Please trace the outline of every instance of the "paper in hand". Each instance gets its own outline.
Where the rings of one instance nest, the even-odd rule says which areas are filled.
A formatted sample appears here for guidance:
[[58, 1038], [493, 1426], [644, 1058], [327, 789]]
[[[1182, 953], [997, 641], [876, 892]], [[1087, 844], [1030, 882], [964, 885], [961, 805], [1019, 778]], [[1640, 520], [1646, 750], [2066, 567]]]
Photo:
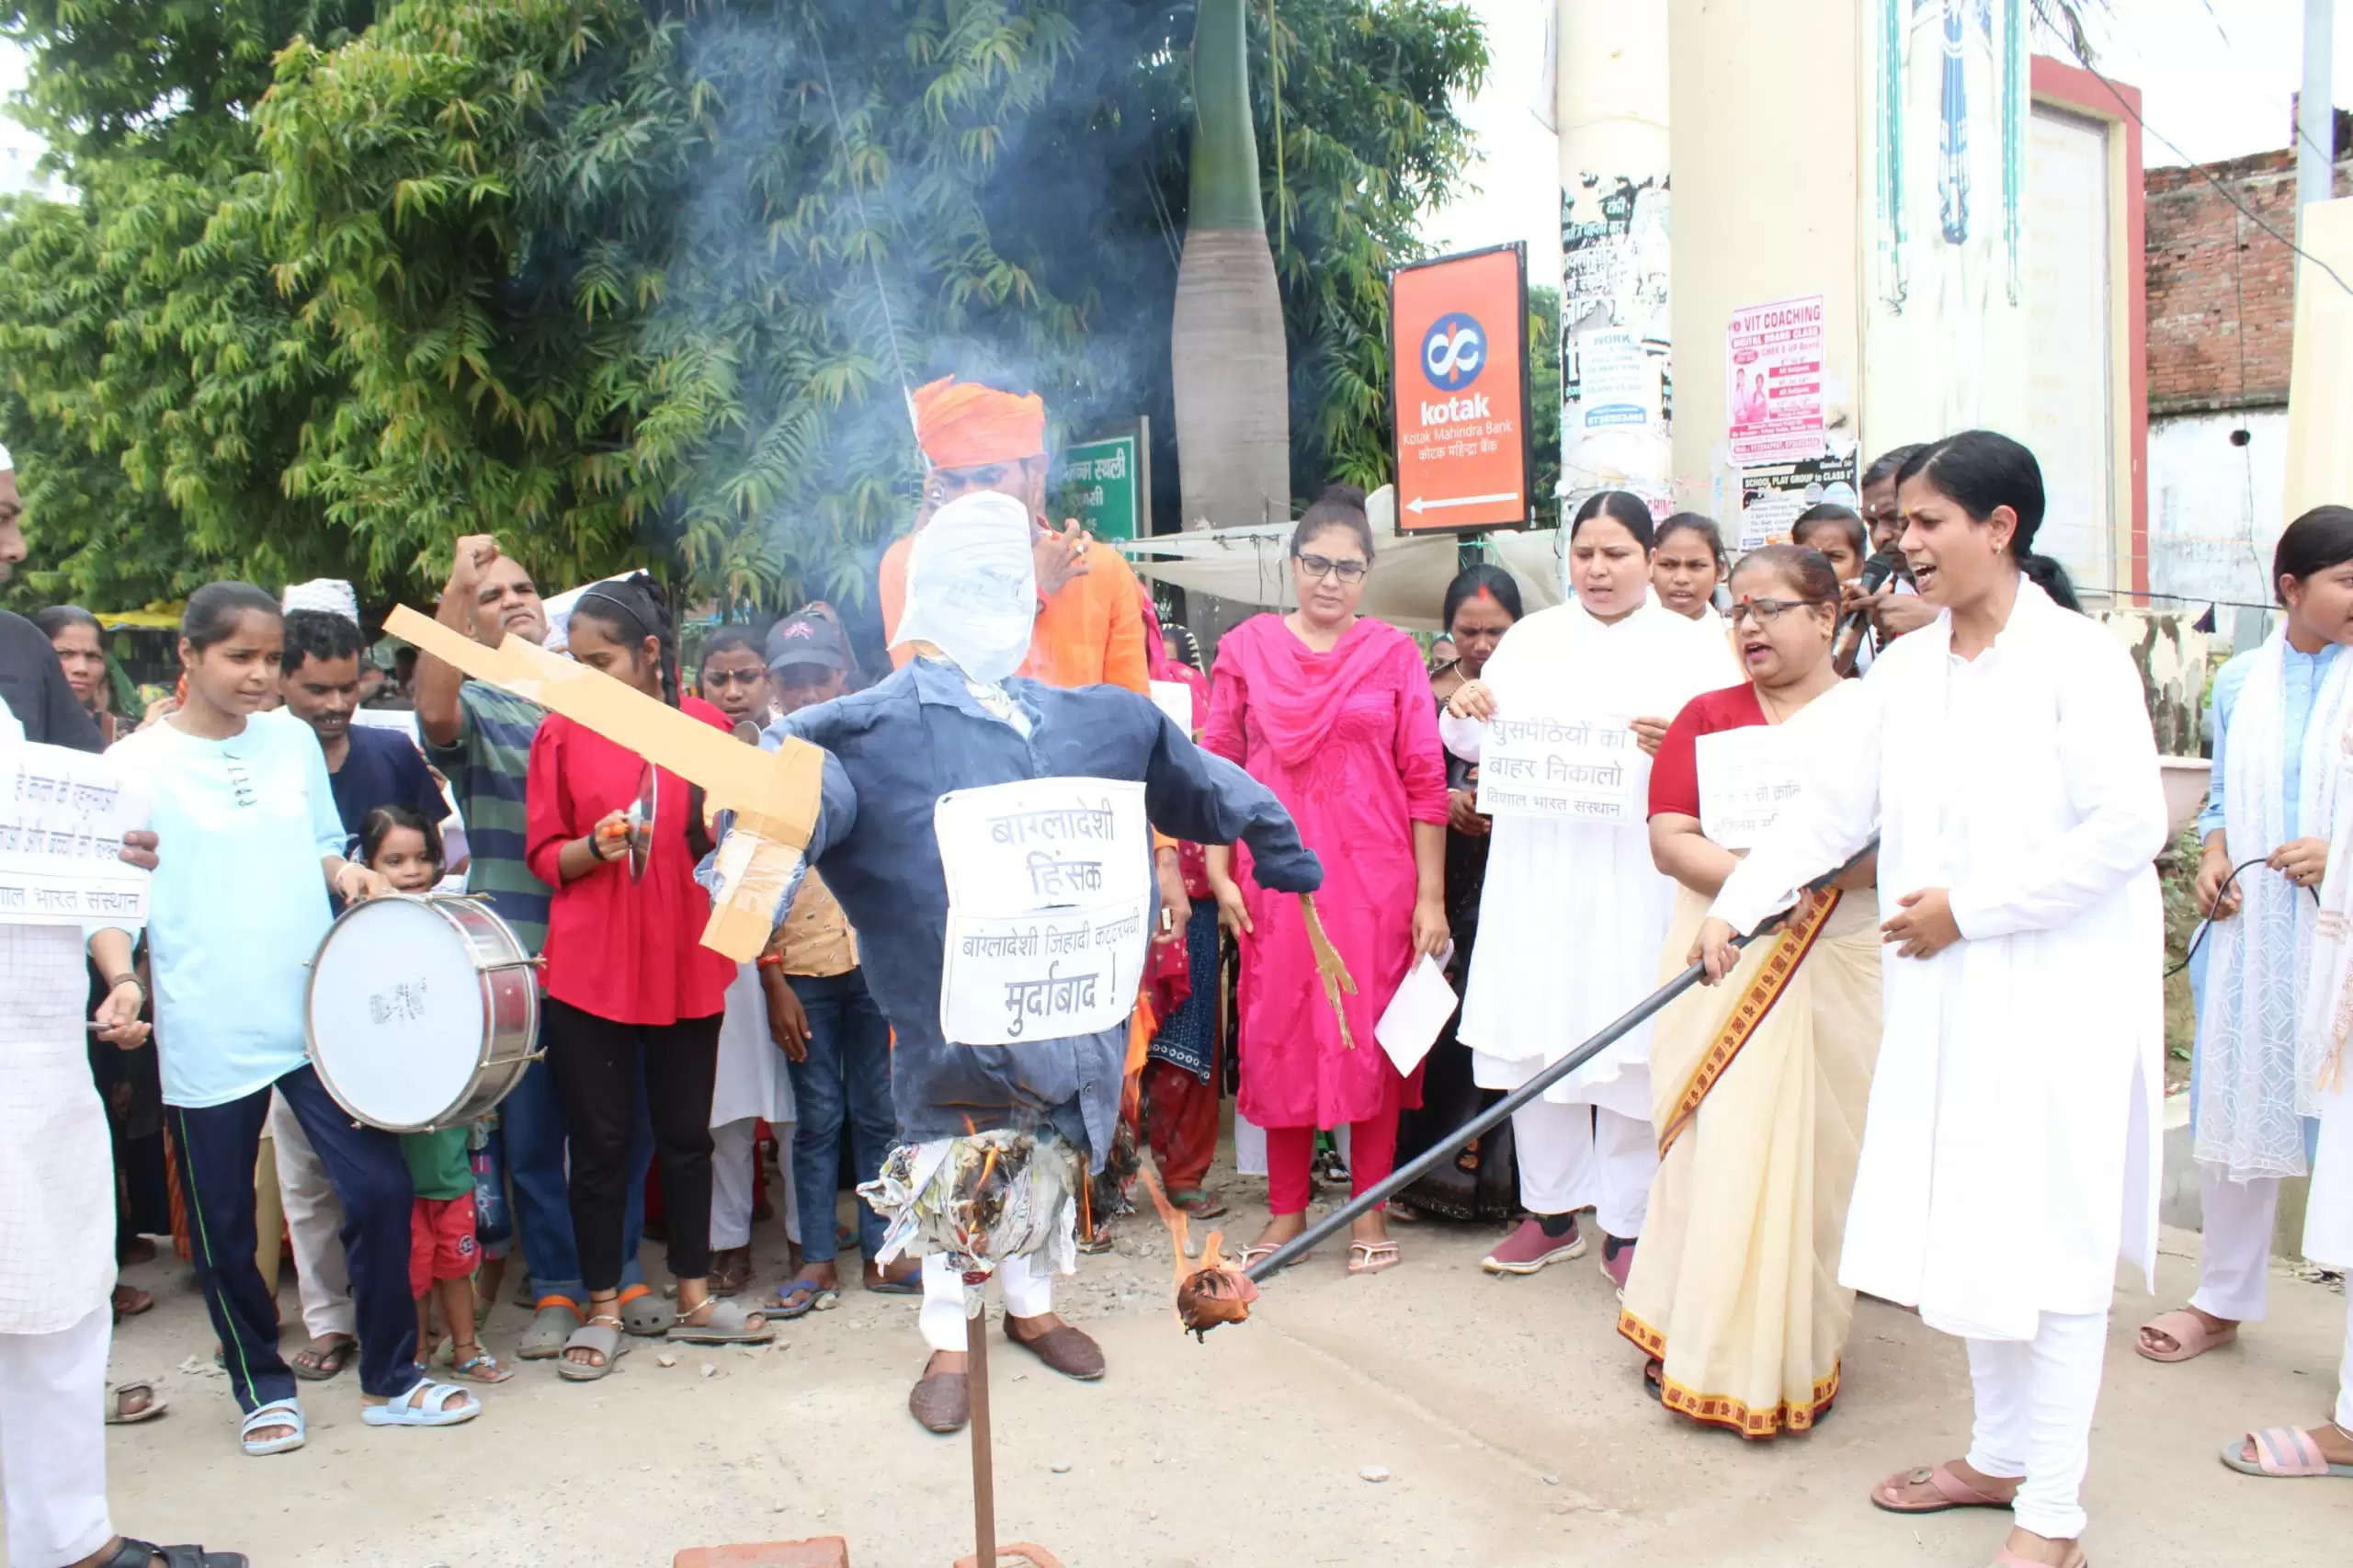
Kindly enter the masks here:
[[1459, 1003], [1437, 957], [1423, 955], [1408, 971], [1376, 1025], [1376, 1038], [1402, 1075], [1409, 1075], [1427, 1053]]

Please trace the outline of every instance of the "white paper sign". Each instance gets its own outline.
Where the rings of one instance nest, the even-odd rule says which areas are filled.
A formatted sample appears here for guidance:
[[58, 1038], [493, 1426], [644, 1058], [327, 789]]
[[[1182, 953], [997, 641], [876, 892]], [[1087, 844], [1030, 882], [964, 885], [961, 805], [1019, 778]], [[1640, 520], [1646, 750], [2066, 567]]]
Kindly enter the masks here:
[[1140, 984], [1159, 897], [1152, 874], [1150, 832], [1140, 782], [1063, 777], [949, 792], [936, 803], [934, 823], [949, 900], [939, 1009], [944, 1038], [967, 1045], [1003, 1045], [1102, 1032], [1127, 1018]]
[[358, 726], [387, 731], [402, 734], [421, 749], [421, 733], [416, 713], [411, 710], [373, 709], [363, 707], [353, 710], [351, 722]]
[[1460, 1001], [1437, 959], [1426, 953], [1409, 970], [1376, 1025], [1375, 1037], [1402, 1075], [1409, 1075], [1431, 1049]]
[[1194, 734], [1193, 694], [1190, 687], [1182, 682], [1153, 680], [1149, 683], [1152, 700], [1188, 737]]
[[1722, 848], [1743, 850], [1753, 847], [1786, 803], [1802, 790], [1802, 738], [1785, 727], [1768, 724], [1699, 735], [1695, 745], [1703, 834]]
[[119, 859], [123, 834], [147, 825], [151, 806], [146, 794], [101, 756], [63, 747], [21, 742], [0, 746], [0, 924], [80, 925], [86, 921], [120, 922], [128, 927], [144, 922], [150, 874]]
[[1481, 747], [1477, 807], [1482, 813], [1609, 823], [1643, 822], [1648, 767], [1631, 729], [1619, 720], [1589, 714], [1524, 713], [1497, 714], [1487, 722]]

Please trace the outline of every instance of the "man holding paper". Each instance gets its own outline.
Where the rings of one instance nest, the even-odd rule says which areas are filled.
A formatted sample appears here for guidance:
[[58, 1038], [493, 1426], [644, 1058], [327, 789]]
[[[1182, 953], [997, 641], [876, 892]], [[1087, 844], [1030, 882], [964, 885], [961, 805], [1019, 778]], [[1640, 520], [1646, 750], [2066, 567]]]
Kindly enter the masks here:
[[[892, 1085], [901, 1139], [923, 1146], [1005, 1127], [1059, 1136], [1101, 1165], [1118, 1116], [1128, 1024], [1157, 903], [1151, 867], [1151, 829], [1205, 843], [1248, 840], [1267, 884], [1302, 893], [1320, 886], [1322, 870], [1278, 801], [1237, 769], [1200, 751], [1143, 696], [1106, 686], [1066, 691], [1012, 676], [1029, 650], [1036, 597], [1029, 512], [1007, 497], [982, 493], [943, 506], [913, 545], [901, 639], [915, 657], [877, 687], [778, 720], [764, 738], [771, 749], [795, 736], [824, 749], [822, 805], [805, 851], [860, 933], [872, 989], [895, 1030]], [[955, 1432], [968, 1421], [962, 1281], [939, 1255], [925, 1257], [924, 1335], [934, 1353], [910, 1399], [911, 1413], [930, 1431]], [[1043, 1260], [1017, 1256], [998, 1260], [1009, 1338], [1067, 1376], [1092, 1381], [1104, 1371], [1100, 1348], [1056, 1315]], [[733, 843], [723, 840], [706, 880], [727, 863]], [[790, 883], [776, 889], [778, 913], [790, 906]]]

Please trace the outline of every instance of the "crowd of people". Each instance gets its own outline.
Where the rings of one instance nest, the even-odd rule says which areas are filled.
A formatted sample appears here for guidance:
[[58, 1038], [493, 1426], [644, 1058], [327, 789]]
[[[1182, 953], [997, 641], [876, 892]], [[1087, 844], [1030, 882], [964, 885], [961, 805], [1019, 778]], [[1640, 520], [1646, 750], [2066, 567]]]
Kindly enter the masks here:
[[[36, 1466], [15, 1415], [22, 1380], [97, 1406], [115, 1272], [156, 1230], [135, 1153], [157, 1135], [250, 1455], [303, 1444], [302, 1387], [356, 1369], [367, 1424], [433, 1427], [474, 1420], [516, 1373], [480, 1334], [518, 1252], [532, 1313], [512, 1353], [593, 1382], [642, 1338], [750, 1345], [841, 1301], [850, 1248], [865, 1291], [912, 1296], [926, 1356], [908, 1408], [932, 1432], [967, 1425], [965, 1282], [938, 1255], [888, 1259], [884, 1214], [842, 1194], [903, 1149], [1014, 1126], [1068, 1153], [1116, 1203], [1142, 1157], [1188, 1214], [1225, 1210], [1211, 1175], [1228, 1083], [1238, 1129], [1263, 1138], [1268, 1218], [1241, 1256], [1256, 1265], [1301, 1234], [1342, 1136], [1347, 1186], [1361, 1196], [1696, 962], [1707, 979], [1355, 1224], [1343, 1267], [1364, 1277], [1410, 1261], [1392, 1218], [1497, 1226], [1483, 1268], [1521, 1279], [1591, 1253], [1619, 1295], [1630, 1382], [1677, 1416], [1759, 1440], [1809, 1430], [1836, 1404], [1857, 1291], [1907, 1306], [1967, 1346], [1976, 1418], [1965, 1455], [1891, 1474], [1869, 1500], [1893, 1512], [2006, 1510], [2002, 1562], [2074, 1565], [2117, 1265], [2154, 1270], [2162, 1062], [2162, 787], [2138, 676], [2034, 542], [2046, 501], [2033, 455], [1985, 431], [1896, 449], [1865, 470], [1859, 507], [1814, 506], [1783, 542], [1730, 558], [1714, 521], [1602, 491], [1563, 528], [1567, 603], [1528, 615], [1509, 573], [1474, 565], [1444, 596], [1442, 659], [1358, 608], [1380, 544], [1358, 492], [1335, 486], [1306, 509], [1290, 540], [1292, 604], [1227, 630], [1208, 669], [1114, 549], [1047, 521], [1045, 413], [1037, 399], [949, 380], [914, 396], [930, 472], [915, 528], [882, 559], [879, 594], [892, 668], [864, 668], [829, 606], [710, 635], [686, 665], [665, 595], [642, 574], [589, 585], [563, 628], [569, 657], [746, 744], [821, 747], [823, 786], [801, 869], [757, 959], [739, 964], [700, 944], [730, 829], [667, 767], [426, 653], [399, 675], [415, 733], [353, 722], [372, 661], [354, 606], [218, 582], [187, 602], [181, 690], [137, 729], [122, 715], [96, 619], [60, 606], [26, 638], [0, 616], [0, 693], [26, 738], [98, 750], [153, 782], [154, 827], [123, 853], [154, 868], [144, 931], [92, 934], [68, 1000], [0, 1005], [0, 1030], [51, 1052], [37, 1139], [63, 1171], [0, 1192], [54, 1242], [0, 1258], [0, 1348], [12, 1562], [141, 1568], [161, 1551], [113, 1536], [94, 1437], [63, 1412]], [[2340, 789], [2353, 672], [2353, 510], [2324, 506], [2287, 528], [2273, 565], [2282, 627], [2221, 671], [2202, 868], [2195, 1137], [2207, 1214], [2198, 1294], [2141, 1329], [2142, 1357], [2185, 1361], [2260, 1319], [2279, 1181], [2313, 1174], [2307, 1253], [2353, 1261], [2353, 1123], [2340, 1057], [2353, 1013], [2353, 790]], [[1158, 920], [1131, 1013], [1094, 1032], [991, 1051], [947, 1036], [941, 969], [951, 902], [933, 806], [951, 791], [1077, 778], [1141, 783]], [[304, 966], [347, 903], [447, 886], [457, 872], [540, 962], [543, 1054], [478, 1124], [393, 1134], [341, 1112], [305, 1052]], [[1625, 736], [1634, 810], [1596, 820], [1481, 809], [1481, 761], [1511, 719], [1571, 713]], [[438, 619], [481, 642], [551, 640], [538, 585], [495, 539], [456, 539]], [[999, 1262], [1006, 1337], [1068, 1378], [1102, 1377], [1101, 1346], [1059, 1314], [1044, 1254]], [[2234, 1437], [2222, 1460], [2255, 1476], [2353, 1475], [2353, 1317], [2335, 1423]], [[1368, 1043], [1410, 969], [1437, 961], [1461, 1004], [1412, 1072]], [[256, 1162], [267, 1131], [308, 1344], [282, 1356]], [[1735, 767], [1779, 785], [1762, 819], [1726, 817], [1711, 781]], [[790, 1272], [756, 1296], [753, 1224], [780, 1212]], [[0, 966], [58, 966], [62, 948], [7, 926]], [[116, 1389], [107, 1420], [153, 1416], [152, 1388]], [[1328, 938], [1354, 983], [1327, 995], [1315, 949]], [[649, 1281], [638, 1257], [658, 1227], [670, 1284]], [[654, 820], [632, 831], [650, 763]]]

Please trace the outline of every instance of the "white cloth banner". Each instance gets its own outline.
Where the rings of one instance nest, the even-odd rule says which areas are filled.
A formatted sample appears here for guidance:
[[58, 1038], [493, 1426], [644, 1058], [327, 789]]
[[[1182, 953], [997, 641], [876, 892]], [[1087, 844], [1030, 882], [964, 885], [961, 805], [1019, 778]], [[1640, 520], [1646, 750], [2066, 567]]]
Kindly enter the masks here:
[[1498, 714], [1487, 722], [1482, 747], [1477, 807], [1482, 813], [1607, 823], [1643, 822], [1645, 803], [1636, 799], [1635, 781], [1647, 778], [1647, 769], [1634, 766], [1641, 758], [1631, 729], [1620, 719], [1588, 713], [1515, 711]]
[[146, 826], [152, 807], [145, 793], [100, 756], [64, 747], [20, 742], [0, 745], [0, 921], [16, 924], [108, 924], [134, 928], [145, 921], [149, 873], [119, 860], [123, 833]]
[[1151, 869], [1151, 842], [1141, 782], [1061, 777], [949, 792], [936, 802], [935, 824], [949, 900], [940, 1003], [941, 1032], [950, 1041], [971, 1045], [1002, 1045], [1103, 1032], [1126, 1019], [1140, 984], [1158, 897]]
[[1769, 725], [1711, 733], [1698, 736], [1695, 748], [1703, 833], [1711, 841], [1729, 850], [1751, 849], [1789, 800], [1800, 792], [1806, 759], [1804, 738], [1786, 726]]

